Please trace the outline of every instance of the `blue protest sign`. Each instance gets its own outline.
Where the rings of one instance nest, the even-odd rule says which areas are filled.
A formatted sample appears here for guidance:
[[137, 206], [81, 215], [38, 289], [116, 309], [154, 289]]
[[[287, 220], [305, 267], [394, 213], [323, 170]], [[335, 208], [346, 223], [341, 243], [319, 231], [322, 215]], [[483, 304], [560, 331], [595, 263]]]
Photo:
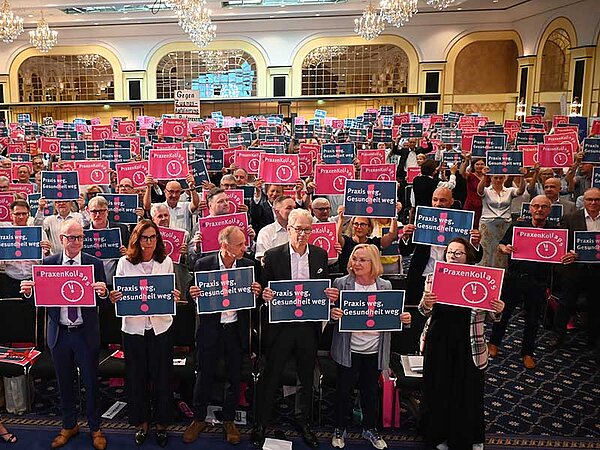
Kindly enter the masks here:
[[197, 298], [197, 310], [198, 314], [203, 314], [254, 308], [256, 305], [255, 297], [251, 290], [251, 286], [254, 281], [254, 267], [243, 267], [231, 269], [197, 272], [194, 273], [195, 285], [200, 288], [201, 292], [200, 297]]
[[231, 133], [228, 135], [229, 145], [231, 146], [242, 145], [246, 147], [250, 146], [253, 140], [251, 132], [244, 132], [240, 133]]
[[138, 196], [135, 194], [103, 194], [103, 197], [108, 201], [109, 220], [123, 224], [137, 224], [138, 220], [138, 217], [135, 211], [138, 206]]
[[393, 115], [381, 115], [381, 117], [382, 123], [384, 127], [392, 127], [393, 125]]
[[458, 122], [460, 118], [461, 117], [465, 114], [464, 113], [451, 111], [452, 112], [447, 113], [447, 120], [453, 122]]
[[581, 263], [600, 263], [600, 232], [596, 231], [574, 231], [574, 250], [577, 256], [576, 262]]
[[6, 261], [23, 260], [42, 260], [42, 249], [40, 242], [42, 239], [42, 227], [38, 226], [20, 226], [16, 227], [0, 227], [0, 260]]
[[405, 123], [401, 124], [400, 133], [402, 138], [421, 137], [423, 136], [423, 123], [414, 123]]
[[[188, 164], [189, 168], [189, 171], [193, 174], [196, 187], [200, 187], [204, 181], [210, 182], [210, 178], [204, 160], [200, 159], [201, 160], [194, 161]], [[181, 179], [180, 183], [183, 189], [189, 189], [188, 185], [185, 179]]]
[[330, 280], [290, 280], [288, 281], [270, 281], [268, 287], [274, 291], [274, 298], [268, 303], [269, 311], [269, 323], [297, 321], [329, 321], [329, 300], [325, 294], [325, 289], [330, 287]]
[[119, 228], [113, 228], [115, 229], [89, 230], [84, 230], [84, 242], [82, 251], [100, 259], [117, 259], [121, 257], [120, 247], [122, 246], [121, 234]]
[[544, 143], [544, 133], [528, 132], [518, 132], [516, 139], [516, 145], [535, 145]]
[[394, 106], [390, 105], [384, 105], [380, 106], [380, 115], [383, 116], [393, 116], [394, 112]]
[[349, 131], [349, 140], [353, 142], [367, 142], [368, 138], [368, 130], [363, 128], [351, 128]]
[[505, 150], [506, 146], [506, 139], [504, 135], [474, 135], [473, 137], [471, 149], [472, 155], [474, 157], [485, 157], [488, 151], [501, 151]]
[[535, 123], [523, 122], [521, 125], [521, 131], [527, 131], [540, 130], [545, 131], [545, 127], [543, 123]]
[[392, 129], [390, 128], [376, 128], [373, 130], [372, 137], [372, 142], [377, 143], [390, 143], [393, 141], [392, 134]]
[[100, 159], [109, 161], [112, 169], [115, 170], [116, 164], [121, 163], [129, 162], [131, 158], [131, 150], [128, 148], [106, 148], [100, 149]]
[[531, 108], [531, 115], [535, 116], [539, 116], [543, 117], [545, 116], [546, 108], [545, 106], [539, 105], [532, 105]]
[[206, 167], [209, 172], [218, 172], [223, 169], [224, 161], [224, 154], [223, 150], [219, 150], [213, 149], [204, 150], [196, 149], [195, 153], [198, 158], [204, 160]]
[[56, 137], [63, 139], [75, 140], [79, 138], [79, 134], [76, 130], [64, 129], [58, 129], [56, 132]]
[[583, 148], [584, 154], [583, 158], [582, 163], [600, 164], [600, 138], [586, 138], [583, 142]]
[[377, 113], [375, 112], [366, 112], [362, 115], [364, 123], [372, 123], [376, 122], [377, 118]]
[[242, 185], [244, 186], [239, 186], [236, 188], [241, 189], [244, 191], [244, 201], [247, 202], [251, 201], [253, 199], [255, 191], [255, 187], [251, 185]]
[[[28, 194], [27, 199], [30, 206], [30, 214], [33, 218], [36, 216], [39, 208], [39, 200], [42, 194], [38, 193]], [[44, 207], [43, 216], [51, 216], [54, 212], [53, 203], [47, 202], [45, 209]]]
[[600, 188], [600, 167], [595, 167], [593, 168], [592, 177], [592, 187], [599, 188]]
[[[551, 204], [551, 211], [547, 219], [550, 222], [558, 226], [562, 218], [563, 214], [563, 205], [557, 203]], [[531, 220], [532, 216], [530, 210], [530, 203], [522, 203], [521, 210], [521, 218], [527, 220]]]
[[201, 152], [206, 150], [206, 143], [204, 142], [185, 142], [182, 147], [188, 151], [188, 161], [195, 161], [199, 159], [201, 158], [195, 154], [197, 150]]
[[307, 124], [303, 125], [295, 125], [294, 128], [294, 138], [297, 139], [309, 139], [313, 137], [314, 133], [314, 125], [312, 124], [305, 125]]
[[569, 116], [569, 124], [578, 125], [578, 133], [580, 142], [584, 140], [587, 136], [588, 128], [588, 118], [584, 116]]
[[324, 118], [327, 116], [327, 112], [325, 110], [315, 109], [314, 116], [316, 118]]
[[105, 139], [104, 142], [104, 148], [111, 149], [131, 149], [131, 141], [128, 139]]
[[462, 142], [462, 130], [454, 128], [441, 128], [440, 133], [440, 140], [445, 144], [456, 145], [460, 145]]
[[77, 200], [79, 197], [79, 190], [78, 173], [73, 171], [42, 171], [41, 190], [41, 195], [48, 200]]
[[365, 331], [398, 331], [402, 330], [402, 324], [400, 320], [400, 316], [403, 310], [405, 291], [395, 290], [387, 290], [383, 291], [340, 291], [340, 308], [344, 311], [339, 323], [339, 332]]
[[86, 142], [81, 140], [62, 140], [60, 143], [60, 157], [62, 161], [66, 161], [85, 160], [87, 156], [86, 149]]
[[474, 212], [468, 211], [430, 207], [416, 206], [415, 223], [416, 228], [412, 237], [413, 242], [426, 245], [442, 246], [446, 246], [449, 241], [456, 237], [462, 237], [470, 241], [470, 231], [473, 227], [474, 216]]
[[351, 216], [387, 218], [393, 218], [397, 216], [396, 207], [396, 197], [397, 187], [395, 181], [348, 180], [346, 180], [346, 184], [344, 196], [344, 204], [345, 210], [344, 215]]
[[12, 153], [8, 154], [9, 159], [14, 162], [27, 162], [31, 161], [31, 155], [27, 153]]
[[[398, 256], [399, 254], [399, 242], [401, 234], [400, 234], [393, 240], [391, 245], [386, 248], [381, 250], [380, 252], [381, 256]], [[389, 231], [389, 227], [382, 227], [382, 235], [386, 235]]]
[[523, 166], [523, 151], [487, 151], [486, 156], [486, 164], [490, 169], [488, 175], [523, 175], [520, 171]]
[[352, 164], [354, 159], [354, 143], [342, 143], [332, 144], [328, 143], [322, 145], [321, 150], [322, 159], [324, 164]]
[[175, 315], [175, 301], [172, 292], [175, 288], [175, 274], [158, 274], [156, 275], [128, 276], [117, 276], [113, 277], [113, 283], [114, 289], [122, 293], [123, 297], [115, 304], [117, 317], [139, 316], [162, 315]]
[[451, 167], [455, 165], [460, 165], [463, 161], [463, 157], [461, 152], [453, 151], [444, 151], [442, 155], [442, 161], [449, 167]]
[[348, 128], [353, 128], [355, 125], [355, 120], [351, 118], [345, 118], [344, 121], [344, 127], [350, 129]]

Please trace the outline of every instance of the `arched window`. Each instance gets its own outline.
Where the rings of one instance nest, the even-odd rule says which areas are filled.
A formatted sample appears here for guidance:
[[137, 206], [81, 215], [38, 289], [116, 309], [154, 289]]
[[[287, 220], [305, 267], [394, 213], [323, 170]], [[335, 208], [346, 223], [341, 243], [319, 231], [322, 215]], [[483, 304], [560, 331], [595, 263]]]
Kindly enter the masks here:
[[78, 55], [46, 55], [29, 57], [21, 64], [18, 70], [19, 97], [22, 102], [86, 101], [101, 100], [114, 100], [114, 76], [113, 69], [108, 60], [97, 54], [82, 54]]
[[563, 92], [568, 90], [569, 66], [569, 57], [568, 52], [571, 45], [571, 41], [568, 33], [563, 28], [558, 28], [552, 32], [546, 41], [543, 48], [541, 68], [540, 92]]
[[408, 89], [407, 83], [409, 70], [408, 56], [400, 47], [389, 44], [373, 44], [369, 45], [337, 46], [318, 47], [309, 52], [302, 64], [302, 95], [345, 95], [406, 93]]
[[236, 49], [232, 50], [212, 50], [178, 51], [170, 52], [161, 59], [157, 66], [157, 99], [164, 99], [173, 98], [175, 90], [192, 89], [200, 91], [200, 97], [245, 97], [256, 96], [256, 63], [253, 57], [245, 51]]

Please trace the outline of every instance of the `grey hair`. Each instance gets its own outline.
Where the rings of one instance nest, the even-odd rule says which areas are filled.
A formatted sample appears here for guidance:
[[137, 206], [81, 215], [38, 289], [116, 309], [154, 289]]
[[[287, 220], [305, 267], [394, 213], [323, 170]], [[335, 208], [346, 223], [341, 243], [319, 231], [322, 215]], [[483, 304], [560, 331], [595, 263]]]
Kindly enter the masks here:
[[218, 235], [218, 240], [219, 244], [228, 243], [229, 245], [231, 235], [237, 230], [241, 231], [243, 234], [243, 232], [240, 227], [239, 227], [235, 225], [230, 225], [221, 230]]
[[161, 203], [156, 203], [151, 206], [150, 214], [152, 218], [153, 217], [160, 211], [164, 209], [166, 209], [168, 212], [168, 208], [165, 204]]
[[288, 225], [290, 226], [294, 226], [298, 219], [302, 217], [306, 218], [311, 224], [313, 219], [309, 211], [304, 209], [298, 208], [296, 208], [290, 212], [288, 219]]
[[102, 195], [98, 195], [89, 200], [88, 204], [88, 208], [92, 208], [94, 204], [100, 207], [107, 207], [108, 209], [108, 202], [105, 197], [101, 196]]

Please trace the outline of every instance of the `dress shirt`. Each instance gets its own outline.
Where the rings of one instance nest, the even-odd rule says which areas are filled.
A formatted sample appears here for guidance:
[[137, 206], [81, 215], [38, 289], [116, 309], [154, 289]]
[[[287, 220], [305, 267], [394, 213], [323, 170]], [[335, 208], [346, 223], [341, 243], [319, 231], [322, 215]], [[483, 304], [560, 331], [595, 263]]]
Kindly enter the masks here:
[[436, 261], [444, 261], [444, 253], [445, 247], [437, 246], [431, 246], [430, 256], [422, 275], [425, 276], [434, 272], [434, 266]]
[[[68, 326], [77, 326], [83, 324], [83, 320], [80, 307], [76, 307], [77, 311], [77, 318], [75, 322], [71, 322], [68, 317], [68, 308], [74, 308], [72, 307], [60, 307], [60, 324]], [[81, 252], [73, 258], [68, 257], [63, 251], [62, 265], [67, 266], [81, 266]], [[74, 262], [72, 265], [67, 262], [72, 259]]]
[[71, 212], [65, 217], [58, 215], [53, 215], [45, 217], [43, 215], [43, 210], [39, 209], [34, 221], [34, 225], [43, 227], [43, 229], [47, 234], [52, 246], [51, 254], [56, 254], [63, 251], [63, 247], [60, 238], [60, 230], [63, 223], [67, 220], [76, 220], [85, 228], [89, 225], [89, 221], [87, 221], [81, 213], [75, 212]]
[[307, 244], [305, 253], [302, 255], [298, 254], [289, 244], [290, 253], [291, 271], [293, 281], [294, 280], [306, 280], [310, 279], [309, 262], [309, 248]]
[[600, 213], [595, 219], [590, 216], [588, 212], [584, 208], [584, 215], [586, 223], [586, 227], [587, 231], [600, 231]]
[[170, 228], [177, 228], [185, 230], [189, 232], [192, 228], [192, 221], [191, 202], [181, 201], [172, 209], [167, 203], [162, 203], [168, 208], [170, 215]]
[[518, 189], [515, 187], [503, 187], [499, 194], [492, 186], [489, 186], [484, 189], [484, 193], [482, 197], [482, 211], [481, 220], [486, 221], [491, 221], [495, 219], [503, 219], [507, 221], [511, 221], [511, 209], [512, 199], [517, 196]]
[[[366, 354], [371, 354], [378, 353], [379, 346], [380, 332], [376, 331], [355, 332], [357, 331], [351, 333], [351, 351], [355, 353]], [[356, 282], [354, 287], [356, 291], [361, 291], [372, 292], [377, 291], [377, 287], [376, 283], [369, 285], [362, 285]]]
[[271, 224], [264, 226], [259, 232], [257, 236], [256, 247], [256, 258], [263, 257], [265, 252], [270, 249], [289, 242], [289, 235], [286, 229], [276, 220], [276, 221]]
[[[237, 311], [223, 311], [221, 315], [220, 323], [232, 323], [237, 321]], [[224, 270], [227, 269], [224, 264], [221, 255], [220, 250], [218, 254], [219, 266], [220, 270]], [[237, 268], [237, 261], [234, 261], [231, 268]]]

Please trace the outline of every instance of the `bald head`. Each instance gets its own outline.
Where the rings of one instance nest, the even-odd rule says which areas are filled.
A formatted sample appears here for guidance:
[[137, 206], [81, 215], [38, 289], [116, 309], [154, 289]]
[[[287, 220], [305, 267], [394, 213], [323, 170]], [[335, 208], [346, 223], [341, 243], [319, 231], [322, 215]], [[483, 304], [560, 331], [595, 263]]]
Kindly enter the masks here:
[[555, 177], [551, 177], [544, 181], [543, 186], [545, 196], [549, 198], [552, 202], [556, 202], [560, 194], [561, 188], [561, 180]]
[[454, 202], [452, 190], [445, 187], [438, 187], [434, 192], [432, 196], [432, 206], [442, 208], [450, 208]]

